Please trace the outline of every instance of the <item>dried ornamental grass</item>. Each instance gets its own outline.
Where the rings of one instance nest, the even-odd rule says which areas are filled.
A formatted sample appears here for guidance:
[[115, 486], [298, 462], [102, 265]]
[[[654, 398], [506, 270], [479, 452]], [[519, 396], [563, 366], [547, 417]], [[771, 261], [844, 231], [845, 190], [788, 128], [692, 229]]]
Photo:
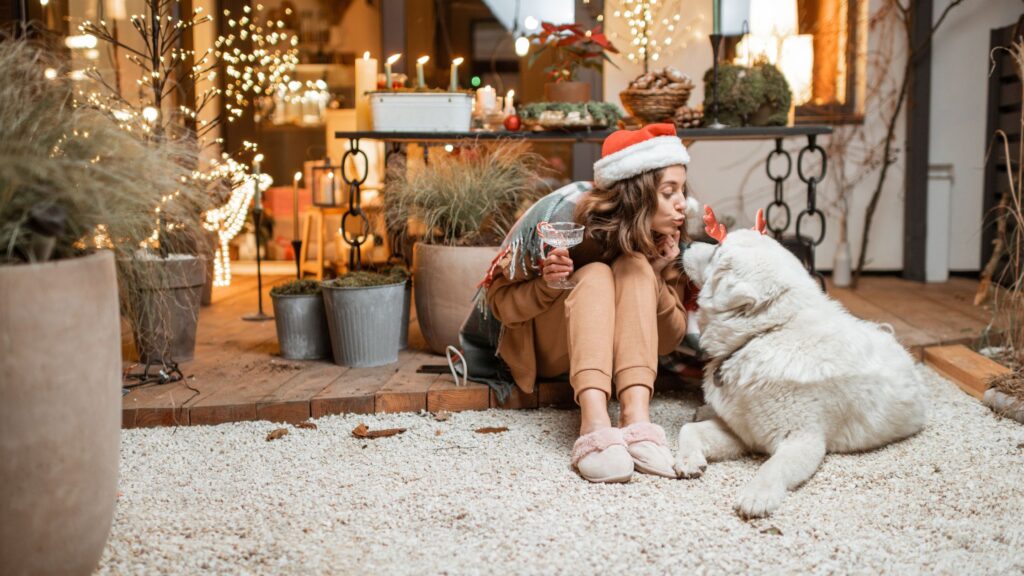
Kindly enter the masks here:
[[411, 218], [423, 223], [427, 231], [423, 242], [452, 246], [491, 246], [499, 244], [514, 223], [519, 209], [544, 194], [540, 179], [546, 172], [543, 158], [530, 150], [529, 143], [521, 140], [501, 140], [494, 142], [468, 142], [457, 146], [454, 153], [431, 155], [428, 163], [423, 168], [406, 170], [405, 165], [390, 171], [390, 179], [384, 195], [385, 209], [392, 234], [404, 239], [407, 221]]
[[[162, 239], [162, 249], [169, 253], [193, 253], [201, 236], [200, 213], [209, 205], [205, 188], [194, 184], [192, 166], [196, 166], [197, 150], [194, 139], [154, 140], [98, 109], [73, 106], [72, 83], [64, 77], [46, 79], [44, 69], [61, 67], [51, 55], [26, 41], [0, 41], [0, 264], [17, 264], [35, 261], [33, 243], [46, 236], [53, 236], [52, 258], [71, 258], [104, 249], [114, 250], [117, 259], [124, 317], [134, 326], [144, 313], [167, 313], [151, 308], [167, 305], [141, 296], [144, 287], [164, 284], [164, 267], [146, 265], [155, 258], [158, 222], [163, 218], [169, 232]], [[50, 217], [49, 227], [38, 224]]]

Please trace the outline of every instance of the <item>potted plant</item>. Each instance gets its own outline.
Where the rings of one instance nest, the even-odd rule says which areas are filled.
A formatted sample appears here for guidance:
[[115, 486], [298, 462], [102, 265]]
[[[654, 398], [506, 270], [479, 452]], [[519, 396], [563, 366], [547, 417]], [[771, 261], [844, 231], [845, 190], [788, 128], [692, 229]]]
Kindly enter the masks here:
[[[140, 258], [153, 244], [159, 209], [180, 226], [164, 248], [175, 249], [174, 243], [201, 234], [199, 220], [186, 218], [185, 203], [202, 201], [203, 192], [188, 185], [190, 171], [174, 159], [193, 151], [170, 141], [156, 146], [140, 138], [141, 124], [115, 118], [102, 109], [73, 103], [77, 84], [60, 74], [61, 67], [32, 44], [9, 39], [0, 43], [0, 246], [0, 406], [0, 508], [5, 512], [0, 528], [0, 555], [6, 573], [91, 573], [99, 559], [111, 524], [116, 497], [121, 417], [121, 323], [118, 309], [130, 325], [139, 317], [141, 304], [171, 306], [138, 297], [144, 286], [159, 282], [166, 270], [147, 266]], [[59, 72], [52, 80], [42, 73], [48, 66]], [[122, 129], [128, 122], [135, 130]]]
[[383, 197], [391, 235], [402, 245], [414, 240], [406, 236], [410, 219], [424, 230], [413, 248], [414, 299], [421, 331], [431, 350], [442, 354], [448, 345], [458, 345], [459, 328], [471, 309], [477, 285], [497, 252], [499, 244], [515, 221], [519, 210], [544, 193], [540, 178], [546, 173], [542, 157], [530, 151], [528, 142], [520, 140], [500, 140], [493, 142], [463, 142], [449, 154], [434, 154], [427, 165], [406, 171], [403, 166], [392, 170]]
[[329, 358], [331, 354], [330, 336], [328, 332], [321, 286], [319, 282], [311, 280], [295, 280], [272, 288], [270, 293], [272, 301], [277, 334], [282, 358], [298, 360], [308, 360]]
[[334, 361], [338, 365], [356, 367], [373, 367], [397, 362], [400, 343], [400, 328], [403, 312], [403, 304], [408, 276], [403, 274], [359, 271], [346, 274], [336, 279], [322, 283], [323, 295]]
[[[724, 64], [719, 66], [718, 85], [717, 93], [718, 99], [717, 118], [723, 123], [730, 126], [787, 126], [792, 95], [786, 78], [776, 66], [766, 61], [760, 61], [750, 67], [734, 64]], [[713, 90], [712, 91], [713, 70], [709, 69], [704, 76], [705, 92], [704, 113], [714, 109]]]
[[601, 31], [601, 27], [597, 26], [592, 30], [584, 30], [578, 23], [555, 25], [548, 22], [542, 22], [540, 31], [529, 36], [530, 42], [540, 46], [529, 58], [529, 66], [533, 65], [541, 55], [550, 52], [553, 57], [553, 64], [544, 69], [551, 81], [545, 85], [545, 100], [553, 102], [585, 102], [590, 100], [590, 83], [577, 81], [577, 73], [580, 68], [601, 69], [603, 63], [608, 62], [614, 65], [607, 53], [618, 53], [618, 51]]

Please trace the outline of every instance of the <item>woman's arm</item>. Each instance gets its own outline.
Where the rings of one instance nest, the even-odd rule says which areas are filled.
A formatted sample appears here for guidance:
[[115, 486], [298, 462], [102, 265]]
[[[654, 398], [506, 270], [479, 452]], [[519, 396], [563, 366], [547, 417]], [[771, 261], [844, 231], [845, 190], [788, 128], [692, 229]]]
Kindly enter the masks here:
[[509, 280], [506, 267], [500, 267], [500, 274], [487, 290], [487, 298], [496, 317], [506, 326], [514, 327], [530, 320], [547, 310], [562, 293], [563, 289], [550, 287], [547, 282], [570, 276], [573, 270], [573, 262], [565, 248], [551, 251], [541, 264], [542, 276], [530, 275], [515, 281]]

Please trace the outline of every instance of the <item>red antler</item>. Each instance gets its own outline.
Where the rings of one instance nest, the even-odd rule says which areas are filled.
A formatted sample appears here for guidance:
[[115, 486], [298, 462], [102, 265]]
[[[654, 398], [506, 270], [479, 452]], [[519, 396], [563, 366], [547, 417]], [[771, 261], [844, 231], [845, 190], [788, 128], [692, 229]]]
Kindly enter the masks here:
[[753, 229], [763, 235], [767, 234], [765, 214], [763, 208], [757, 211], [755, 222], [755, 225]]
[[708, 235], [716, 240], [720, 243], [722, 243], [726, 237], [727, 231], [724, 225], [718, 222], [711, 207], [705, 204], [704, 213], [705, 230]]

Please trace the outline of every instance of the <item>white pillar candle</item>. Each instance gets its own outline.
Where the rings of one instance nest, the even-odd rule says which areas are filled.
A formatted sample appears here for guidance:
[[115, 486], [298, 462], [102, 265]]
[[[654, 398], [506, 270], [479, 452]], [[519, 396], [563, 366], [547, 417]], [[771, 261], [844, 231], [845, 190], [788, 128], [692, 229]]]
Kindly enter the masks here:
[[515, 91], [510, 89], [507, 93], [504, 102], [504, 111], [503, 111], [506, 116], [514, 114], [514, 103], [513, 105]]
[[255, 209], [262, 209], [261, 191], [260, 182], [261, 178], [260, 169], [261, 162], [263, 158], [263, 154], [257, 154], [254, 158], [254, 176], [255, 174], [254, 183], [255, 189], [254, 193], [255, 199]]
[[357, 59], [355, 63], [355, 91], [356, 129], [360, 131], [367, 131], [372, 129], [372, 117], [369, 93], [377, 89], [377, 59], [370, 57], [370, 52], [365, 52], [362, 59]]
[[417, 61], [417, 78], [418, 82], [417, 86], [422, 89], [426, 88], [424, 76], [424, 64], [428, 62], [430, 58], [429, 56], [421, 56]]
[[401, 58], [401, 54], [396, 54], [389, 57], [388, 58], [385, 63], [386, 90], [393, 90], [392, 81], [392, 65], [396, 62]]
[[293, 179], [293, 240], [299, 240], [299, 201], [298, 184], [302, 177], [302, 172], [295, 172]]
[[456, 92], [458, 89], [458, 66], [465, 60], [461, 56], [453, 60], [451, 64], [450, 75], [451, 79], [450, 86], [450, 92]]
[[478, 89], [476, 93], [477, 107], [478, 111], [485, 114], [493, 111], [496, 103], [496, 92], [494, 88], [488, 85]]

